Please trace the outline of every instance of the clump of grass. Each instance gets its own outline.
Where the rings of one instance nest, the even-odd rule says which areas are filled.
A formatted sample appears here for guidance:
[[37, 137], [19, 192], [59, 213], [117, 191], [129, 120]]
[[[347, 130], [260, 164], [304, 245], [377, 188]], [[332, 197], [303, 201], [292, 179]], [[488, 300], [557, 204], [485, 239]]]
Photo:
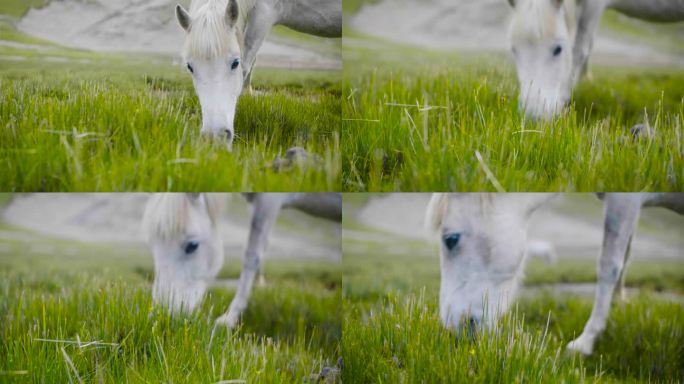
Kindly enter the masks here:
[[503, 320], [492, 330], [479, 333], [472, 339], [465, 333], [447, 330], [440, 324], [436, 303], [422, 295], [389, 298], [382, 303], [382, 309], [372, 310], [368, 313], [352, 309], [350, 315], [345, 319], [342, 349], [346, 359], [343, 380], [347, 382], [472, 382], [476, 383], [517, 382], [584, 382], [587, 378], [586, 371], [576, 357], [565, 357], [554, 336], [544, 327], [532, 331], [523, 325], [523, 319], [514, 314]]
[[[164, 65], [152, 67], [142, 64], [126, 65], [121, 57], [115, 66], [100, 66], [99, 57], [96, 64], [63, 65], [44, 65], [28, 62], [23, 69], [14, 64], [0, 77], [0, 119], [3, 128], [0, 134], [0, 162], [7, 171], [0, 175], [0, 188], [7, 191], [80, 191], [170, 190], [179, 191], [327, 191], [340, 189], [341, 162], [339, 142], [340, 104], [336, 74], [321, 72], [297, 73], [290, 71], [261, 71], [255, 86], [268, 94], [261, 96], [242, 95], [235, 120], [236, 140], [233, 153], [200, 138], [200, 108], [189, 77]], [[320, 161], [309, 166], [276, 172], [271, 163], [293, 145], [303, 147]]]
[[224, 329], [214, 330], [213, 319], [224, 309], [228, 301], [220, 292], [209, 296], [200, 310], [190, 315], [172, 317], [152, 305], [149, 286], [86, 273], [59, 273], [50, 275], [3, 272], [0, 290], [0, 380], [4, 382], [44, 381], [71, 382], [216, 382], [222, 380], [244, 380], [248, 382], [299, 382], [326, 367], [335, 366], [338, 354], [339, 320], [329, 309], [340, 306], [334, 292], [306, 292], [295, 286], [261, 289], [255, 293], [241, 329], [231, 332]]
[[[391, 60], [359, 49], [346, 49], [352, 53], [345, 56], [342, 145], [345, 149], [342, 160], [344, 189], [352, 191], [495, 191], [545, 191], [554, 190], [587, 191], [605, 190], [622, 191], [649, 190], [678, 191], [684, 187], [683, 169], [684, 153], [680, 131], [684, 123], [684, 78], [680, 70], [594, 68], [593, 81], [583, 81], [575, 91], [571, 107], [567, 113], [550, 122], [535, 122], [524, 119], [517, 109], [517, 83], [513, 64], [495, 55], [482, 60], [444, 55], [441, 59], [429, 52], [420, 55], [390, 51]], [[656, 132], [655, 139], [634, 140], [629, 131], [634, 124], [648, 122]], [[395, 56], [403, 58], [399, 63]]]
[[15, 17], [20, 17], [26, 14], [30, 8], [39, 8], [43, 6], [47, 3], [47, 0], [4, 0], [0, 5], [0, 14], [6, 14]]
[[[681, 363], [684, 352], [684, 308], [681, 303], [662, 301], [646, 290], [637, 296], [630, 298], [626, 303], [616, 300], [609, 316], [606, 329], [595, 345], [594, 353], [589, 357], [583, 358], [583, 363], [589, 373], [603, 376], [607, 381], [618, 380], [663, 381], [670, 382], [684, 375], [684, 367]], [[525, 314], [525, 321], [532, 327], [539, 327], [546, 323], [550, 333], [556, 335], [562, 347], [580, 334], [591, 312], [593, 301], [586, 298], [570, 297], [563, 299], [542, 293], [538, 296], [519, 301], [518, 311]]]
[[[249, 382], [301, 383], [306, 379], [336, 365], [340, 356], [341, 322], [341, 272], [336, 262], [321, 260], [271, 260], [263, 265], [267, 286], [255, 286], [239, 329], [230, 333], [224, 328], [214, 329], [214, 320], [226, 311], [235, 291], [216, 286], [210, 289], [200, 307], [192, 314], [172, 317], [152, 305], [151, 288], [154, 273], [151, 256], [142, 244], [120, 244], [115, 247], [71, 242], [32, 234], [28, 240], [10, 235], [0, 243], [0, 382], [79, 382], [79, 378], [85, 382], [217, 382], [221, 380], [245, 380]], [[219, 278], [238, 278], [240, 269], [239, 263], [227, 262]], [[15, 228], [4, 226], [6, 232], [24, 234]]]
[[[470, 340], [459, 332], [444, 329], [439, 320], [438, 297], [440, 279], [438, 250], [431, 244], [384, 233], [370, 232], [386, 240], [363, 240], [362, 236], [344, 238], [343, 289], [344, 313], [342, 351], [345, 361], [344, 382], [578, 382], [615, 382], [652, 381], [675, 382], [684, 375], [684, 307], [673, 292], [681, 292], [682, 263], [633, 261], [627, 272], [627, 286], [640, 288], [641, 294], [629, 297], [627, 304], [615, 299], [604, 334], [597, 342], [593, 356], [581, 357], [566, 352], [566, 345], [581, 333], [590, 315], [593, 298], [530, 289], [498, 323], [493, 331], [483, 333]], [[563, 261], [550, 268], [538, 260], [532, 260], [524, 284], [595, 282], [595, 260]], [[344, 227], [358, 231], [370, 231], [349, 219]], [[668, 296], [653, 293], [662, 290], [669, 292]], [[662, 297], [675, 297], [673, 302]]]

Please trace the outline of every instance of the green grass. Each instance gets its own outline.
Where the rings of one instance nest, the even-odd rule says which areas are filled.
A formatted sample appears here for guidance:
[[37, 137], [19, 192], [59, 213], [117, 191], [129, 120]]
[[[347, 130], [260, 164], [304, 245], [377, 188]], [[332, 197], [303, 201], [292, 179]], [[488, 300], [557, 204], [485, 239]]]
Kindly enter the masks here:
[[2, 40], [26, 44], [30, 44], [48, 46], [54, 46], [54, 44], [50, 42], [37, 38], [32, 37], [17, 31], [15, 27], [11, 23], [4, 21], [0, 21], [0, 35], [2, 35]]
[[472, 340], [455, 332], [445, 330], [439, 322], [436, 298], [413, 293], [387, 297], [373, 312], [364, 311], [351, 304], [345, 304], [346, 314], [343, 329], [342, 353], [345, 357], [344, 382], [433, 382], [450, 383], [471, 382], [476, 383], [545, 382], [633, 382], [639, 380], [675, 382], [682, 376], [682, 343], [684, 336], [684, 311], [680, 304], [668, 303], [653, 305], [648, 295], [644, 295], [634, 302], [613, 311], [607, 330], [598, 344], [593, 357], [584, 358], [566, 353], [564, 347], [581, 328], [583, 319], [588, 318], [592, 306], [585, 300], [570, 299], [561, 303], [548, 297], [522, 303], [490, 332], [482, 333]]
[[[506, 57], [497, 55], [475, 56], [448, 54], [396, 46], [383, 52], [379, 46], [372, 50], [345, 48], [342, 116], [343, 186], [346, 191], [492, 191], [497, 181], [505, 191], [628, 191], [647, 190], [678, 191], [684, 188], [684, 149], [681, 132], [684, 121], [684, 73], [681, 69], [629, 68], [593, 68], [593, 80], [583, 80], [575, 91], [569, 112], [551, 123], [525, 121], [517, 108], [517, 83], [513, 63]], [[629, 130], [632, 126], [646, 121], [657, 131], [654, 139], [632, 140]], [[492, 177], [486, 176], [485, 166], [491, 170]], [[477, 159], [476, 152], [481, 154], [482, 162]]]
[[[87, 245], [39, 237], [29, 242], [3, 240], [0, 252], [0, 382], [170, 382], [217, 382], [221, 380], [244, 380], [248, 382], [302, 383], [325, 368], [335, 366], [340, 355], [339, 344], [341, 333], [340, 271], [337, 263], [308, 261], [270, 261], [265, 264], [266, 287], [255, 287], [241, 327], [233, 333], [219, 328], [212, 338], [213, 320], [225, 311], [233, 295], [232, 290], [212, 288], [199, 310], [191, 315], [171, 317], [152, 306], [150, 283], [152, 276], [151, 258], [146, 250], [132, 246], [119, 247]], [[63, 342], [44, 342], [36, 339], [96, 341], [117, 344], [83, 347]], [[220, 275], [236, 278], [239, 266], [231, 264]], [[47, 246], [50, 252], [39, 252]]]
[[[122, 191], [126, 190], [243, 191], [340, 190], [341, 161], [339, 145], [340, 105], [339, 72], [303, 71], [259, 69], [255, 72], [254, 85], [264, 96], [243, 95], [239, 101], [235, 123], [236, 139], [232, 153], [199, 138], [200, 108], [188, 75], [169, 64], [167, 58], [100, 54], [59, 48], [41, 51], [2, 47], [0, 55], [24, 57], [25, 61], [0, 61], [0, 164], [9, 171], [0, 174], [0, 189], [7, 191]], [[318, 160], [306, 166], [275, 172], [271, 166], [274, 159], [293, 146], [302, 146]], [[48, 62], [53, 57], [65, 62]]]
[[3, 0], [0, 4], [0, 15], [9, 15], [17, 18], [22, 16], [32, 7], [38, 8], [44, 5], [48, 0]]
[[[385, 383], [408, 382], [473, 383], [520, 382], [634, 382], [641, 381], [678, 382], [684, 373], [684, 308], [680, 303], [663, 301], [654, 291], [682, 292], [684, 285], [684, 265], [680, 262], [633, 262], [627, 272], [627, 286], [640, 289], [640, 294], [630, 297], [627, 303], [615, 303], [611, 311], [606, 331], [596, 344], [594, 355], [585, 358], [565, 352], [565, 345], [581, 332], [591, 311], [592, 298], [572, 295], [553, 295], [549, 292], [530, 293], [518, 300], [513, 310], [498, 322], [494, 331], [480, 333], [473, 339], [442, 327], [438, 316], [439, 268], [438, 249], [419, 241], [409, 241], [383, 233], [387, 240], [379, 243], [344, 238], [343, 289], [344, 313], [342, 351], [344, 358], [343, 382]], [[526, 271], [525, 286], [558, 282], [591, 282], [595, 275], [595, 260], [561, 261], [557, 266], [546, 266], [541, 260], [532, 260]], [[359, 229], [346, 223], [344, 228]]]

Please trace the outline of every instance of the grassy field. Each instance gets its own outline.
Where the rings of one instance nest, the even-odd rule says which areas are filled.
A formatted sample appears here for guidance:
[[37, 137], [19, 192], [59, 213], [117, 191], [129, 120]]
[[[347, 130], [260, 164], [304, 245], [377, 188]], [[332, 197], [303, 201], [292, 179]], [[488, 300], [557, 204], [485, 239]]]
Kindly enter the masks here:
[[[442, 328], [438, 315], [439, 269], [438, 248], [420, 241], [413, 241], [369, 229], [347, 217], [344, 224], [347, 231], [364, 232], [367, 237], [344, 235], [343, 292], [344, 313], [342, 351], [344, 358], [343, 382], [385, 383], [438, 382], [443, 383], [546, 382], [635, 382], [639, 381], [678, 382], [684, 375], [684, 307], [681, 302], [665, 302], [656, 291], [684, 292], [684, 265], [680, 262], [633, 262], [627, 272], [627, 287], [639, 288], [639, 294], [630, 297], [627, 303], [614, 303], [606, 331], [598, 341], [593, 355], [586, 358], [566, 353], [565, 345], [581, 332], [591, 310], [593, 298], [564, 294], [556, 295], [544, 290], [532, 291], [521, 298], [512, 312], [499, 321], [495, 330], [477, 335], [473, 340]], [[542, 260], [532, 260], [527, 269], [526, 292], [536, 285], [557, 282], [589, 282], [595, 279], [595, 260], [561, 261], [557, 266], [547, 266]], [[344, 208], [353, 210], [360, 201], [352, 202]]]
[[[548, 123], [525, 121], [517, 109], [517, 83], [512, 63], [506, 57], [493, 55], [486, 58], [448, 55], [427, 51], [416, 54], [414, 50], [396, 47], [385, 55], [365, 48], [346, 49], [342, 107], [343, 185], [347, 191], [441, 191], [452, 190], [475, 191], [542, 191], [557, 190], [580, 191], [632, 191], [641, 190], [678, 191], [684, 188], [684, 146], [680, 129], [684, 124], [684, 71], [680, 69], [635, 69], [593, 68], [594, 81], [583, 81], [575, 91], [570, 112]], [[632, 126], [646, 120], [656, 132], [654, 139], [633, 140], [629, 130]]]
[[[136, 57], [119, 54], [102, 54], [62, 48], [24, 35], [14, 29], [10, 21], [0, 21], [3, 40], [12, 44], [0, 46], [0, 161], [5, 170], [0, 176], [0, 191], [124, 191], [128, 190], [223, 191], [327, 191], [340, 189], [341, 166], [340, 145], [340, 72], [330, 71], [257, 69], [253, 84], [261, 96], [244, 95], [239, 101], [235, 123], [236, 139], [232, 153], [201, 139], [199, 133], [201, 122], [200, 108], [189, 76], [166, 57]], [[275, 169], [272, 163], [293, 146], [305, 147], [313, 160], [305, 164]]]
[[[347, 27], [345, 31], [343, 95], [342, 117], [343, 187], [345, 191], [541, 191], [654, 190], [681, 191], [684, 187], [684, 146], [680, 129], [684, 124], [684, 69], [592, 66], [592, 79], [582, 81], [574, 92], [570, 110], [555, 121], [542, 123], [526, 121], [517, 109], [518, 88], [514, 65], [509, 55], [442, 52], [388, 42]], [[601, 34], [628, 36], [633, 40], [670, 52], [681, 53], [683, 24], [657, 25], [630, 19], [611, 11], [602, 19]], [[629, 130], [633, 125], [648, 122], [657, 134], [653, 139], [633, 140]], [[344, 1], [344, 10], [348, 18], [372, 0]]]
[[[270, 261], [265, 264], [266, 287], [256, 287], [240, 328], [233, 333], [219, 328], [212, 337], [213, 320], [225, 311], [233, 294], [232, 290], [213, 288], [200, 309], [192, 315], [171, 318], [151, 306], [152, 261], [148, 251], [137, 245], [112, 246], [80, 244], [39, 236], [2, 225], [3, 238], [0, 242], [0, 378], [2, 383], [45, 382], [166, 382], [217, 382], [221, 381], [289, 383], [316, 382], [321, 371], [334, 370], [340, 357], [339, 342], [341, 335], [341, 276], [338, 264], [328, 262]], [[228, 263], [219, 276], [236, 278], [240, 272], [238, 263]], [[328, 374], [325, 382], [337, 382], [340, 375]]]

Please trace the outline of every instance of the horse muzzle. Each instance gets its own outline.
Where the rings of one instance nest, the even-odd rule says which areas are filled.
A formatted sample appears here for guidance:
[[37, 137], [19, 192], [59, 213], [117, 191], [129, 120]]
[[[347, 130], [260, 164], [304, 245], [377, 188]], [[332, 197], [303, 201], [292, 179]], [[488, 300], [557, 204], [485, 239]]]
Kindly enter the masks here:
[[217, 129], [208, 129], [202, 128], [201, 132], [202, 136], [210, 140], [214, 143], [221, 146], [225, 145], [229, 151], [232, 151], [232, 147], [234, 136], [233, 129], [221, 127]]

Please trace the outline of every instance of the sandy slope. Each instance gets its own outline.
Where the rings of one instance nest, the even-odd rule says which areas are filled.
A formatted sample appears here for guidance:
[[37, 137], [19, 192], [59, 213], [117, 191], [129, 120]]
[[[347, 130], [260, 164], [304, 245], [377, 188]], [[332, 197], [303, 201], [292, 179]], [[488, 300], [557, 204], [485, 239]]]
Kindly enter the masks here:
[[[599, 200], [588, 197], [560, 198], [534, 215], [529, 228], [529, 239], [549, 241], [556, 247], [559, 257], [578, 257], [595, 258], [599, 252], [602, 239], [602, 206]], [[423, 227], [423, 219], [430, 194], [417, 194], [393, 194], [379, 198], [373, 198], [357, 213], [357, 218], [362, 224], [388, 232], [409, 238], [429, 240], [431, 236]], [[684, 261], [682, 251], [684, 244], [681, 239], [677, 240], [676, 235], [667, 237], [668, 241], [663, 241], [663, 236], [656, 236], [654, 232], [666, 233], [681, 233], [684, 229], [684, 217], [674, 221], [680, 225], [673, 227], [667, 222], [663, 222], [661, 216], [669, 213], [650, 208], [643, 211], [642, 222], [647, 222], [651, 228], [647, 231], [642, 229], [637, 235], [632, 247], [632, 258], [637, 259], [667, 259]]]
[[[5, 223], [27, 229], [34, 232], [68, 240], [99, 243], [116, 243], [143, 244], [145, 240], [140, 225], [147, 194], [53, 194], [40, 194], [16, 195], [8, 206], [0, 213], [0, 217]], [[313, 258], [335, 260], [340, 260], [341, 252], [338, 239], [341, 231], [339, 224], [312, 218], [298, 212], [287, 210], [282, 214], [270, 240], [266, 257], [275, 257], [308, 259]], [[229, 258], [241, 258], [247, 240], [249, 225], [248, 205], [244, 199], [234, 195], [229, 201], [221, 225], [224, 243]], [[20, 232], [2, 231], [0, 237], [23, 241], [31, 241], [31, 235]]]
[[[348, 19], [348, 25], [359, 32], [394, 42], [441, 50], [508, 51], [508, 27], [511, 10], [506, 0], [383, 0], [375, 4], [364, 5], [357, 14]], [[635, 43], [626, 39], [618, 39], [600, 33], [597, 38], [593, 52], [593, 60], [614, 61], [621, 57], [620, 64], [625, 65], [624, 60], [662, 64], [677, 63], [684, 66], [684, 57], [654, 51], [649, 47]]]
[[[24, 18], [17, 23], [17, 28], [27, 34], [57, 43], [63, 46], [96, 51], [116, 51], [157, 53], [179, 55], [184, 33], [177, 24], [174, 13], [175, 0], [63, 0], [50, 2], [48, 6], [40, 9], [31, 9]], [[340, 57], [327, 57], [293, 41], [283, 42], [282, 38], [276, 42], [269, 38], [260, 50], [258, 64], [264, 66], [289, 66], [323, 68], [336, 68], [340, 66]]]

